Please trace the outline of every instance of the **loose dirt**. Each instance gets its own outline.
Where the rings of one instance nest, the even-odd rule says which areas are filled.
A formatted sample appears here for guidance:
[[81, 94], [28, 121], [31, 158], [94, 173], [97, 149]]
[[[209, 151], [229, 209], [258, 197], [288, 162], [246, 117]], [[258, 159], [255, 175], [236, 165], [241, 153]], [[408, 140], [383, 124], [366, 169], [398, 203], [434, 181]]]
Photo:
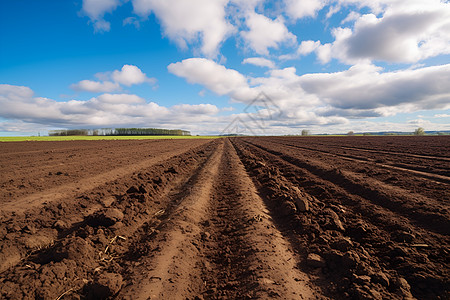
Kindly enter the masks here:
[[446, 137], [327, 137], [321, 138], [250, 137], [213, 140], [95, 141], [0, 143], [0, 299], [284, 299], [449, 299], [449, 244], [450, 212], [449, 207], [450, 139]]

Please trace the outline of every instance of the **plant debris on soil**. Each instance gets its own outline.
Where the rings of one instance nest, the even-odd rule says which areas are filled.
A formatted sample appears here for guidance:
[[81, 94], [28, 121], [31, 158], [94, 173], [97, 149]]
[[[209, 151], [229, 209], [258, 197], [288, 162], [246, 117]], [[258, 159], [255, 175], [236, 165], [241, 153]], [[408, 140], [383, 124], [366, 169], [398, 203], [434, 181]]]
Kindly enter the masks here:
[[450, 137], [349, 137], [243, 137], [219, 139], [37, 142], [13, 142], [0, 144], [0, 299], [347, 299], [450, 299], [450, 254]]

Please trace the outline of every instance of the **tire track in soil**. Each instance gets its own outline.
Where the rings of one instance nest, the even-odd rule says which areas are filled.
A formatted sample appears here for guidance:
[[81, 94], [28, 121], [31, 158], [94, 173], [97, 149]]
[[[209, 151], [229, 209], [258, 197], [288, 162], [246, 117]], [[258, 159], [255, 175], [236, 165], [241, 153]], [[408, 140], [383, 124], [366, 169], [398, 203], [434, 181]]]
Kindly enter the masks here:
[[140, 163], [131, 164], [118, 168], [74, 182], [69, 183], [40, 192], [38, 192], [14, 201], [1, 204], [0, 213], [11, 212], [20, 213], [40, 205], [57, 201], [60, 201], [65, 198], [74, 198], [77, 194], [81, 194], [101, 185], [124, 177], [138, 170], [145, 169], [188, 151], [190, 149], [182, 148], [178, 148], [151, 158], [138, 162]]
[[118, 297], [120, 299], [175, 299], [182, 296], [187, 297], [201, 293], [203, 283], [200, 279], [198, 268], [200, 258], [196, 243], [201, 232], [199, 224], [205, 213], [205, 208], [208, 204], [214, 180], [218, 175], [218, 167], [223, 149], [223, 143], [221, 143], [202, 168], [188, 184], [189, 188], [174, 193], [174, 199], [170, 202], [179, 203], [160, 220], [147, 228], [140, 240], [146, 244], [137, 246], [143, 250], [134, 250], [139, 257], [136, 262], [128, 270], [128, 280], [130, 284], [122, 289]]
[[[351, 171], [334, 169], [320, 161], [311, 158], [303, 159], [303, 153], [299, 158], [295, 157], [290, 154], [283, 153], [282, 147], [278, 144], [276, 150], [274, 150], [261, 145], [249, 142], [255, 147], [278, 157], [291, 164], [307, 170], [313, 174], [326, 180], [348, 191], [348, 193], [357, 195], [371, 202], [377, 206], [390, 211], [394, 214], [405, 218], [410, 222], [417, 226], [436, 233], [446, 235], [450, 234], [450, 221], [446, 214], [449, 212], [445, 204], [440, 204], [435, 200], [419, 194], [408, 192], [401, 188], [389, 185], [372, 178], [365, 178]], [[441, 210], [443, 214], [439, 213]]]
[[[25, 256], [26, 260], [0, 275], [0, 282], [5, 288], [0, 290], [0, 298], [13, 299], [56, 298], [58, 291], [70, 290], [71, 294], [94, 299], [109, 297], [117, 292], [116, 287], [102, 286], [98, 287], [97, 279], [104, 275], [123, 273], [122, 267], [118, 263], [129, 248], [129, 242], [133, 241], [133, 233], [154, 222], [156, 217], [176, 206], [168, 196], [172, 190], [180, 190], [183, 185], [201, 169], [209, 156], [215, 151], [216, 143], [214, 141], [185, 152], [149, 169], [134, 172], [130, 178], [121, 178], [70, 201], [52, 204], [39, 210], [33, 209], [24, 216], [24, 221], [19, 216], [6, 222], [10, 228], [17, 227], [32, 228], [35, 233], [21, 231], [9, 234], [0, 243], [0, 257], [5, 260], [2, 265], [8, 261], [13, 265], [18, 264]], [[97, 215], [98, 211], [106, 211], [123, 214], [123, 220], [112, 226], [106, 223], [110, 219], [104, 219], [103, 214]], [[56, 230], [53, 224], [55, 215], [49, 218], [48, 214], [55, 211], [64, 218], [65, 228]], [[31, 256], [29, 244], [20, 244], [30, 239], [34, 241]], [[5, 251], [10, 243], [17, 248], [12, 252]], [[72, 271], [66, 274], [63, 281], [60, 277], [68, 267]], [[41, 241], [43, 232], [50, 232], [47, 239]], [[18, 254], [18, 258], [8, 256]], [[78, 221], [72, 222], [75, 217]]]
[[288, 243], [276, 229], [269, 215], [229, 141], [225, 140], [197, 175], [190, 190], [182, 196], [179, 206], [158, 225], [159, 233], [148, 237], [146, 249], [152, 249], [138, 260], [138, 266], [130, 269], [130, 285], [121, 290], [118, 299], [173, 299], [177, 298], [192, 299], [234, 299], [254, 298], [307, 299], [320, 295], [309, 282], [308, 277], [297, 269], [297, 261]]
[[411, 174], [440, 182], [446, 183], [450, 183], [450, 177], [443, 175], [427, 172], [422, 171], [414, 169], [414, 166], [403, 163], [401, 165], [403, 166], [398, 166], [371, 161], [364, 157], [360, 157], [352, 155], [346, 155], [334, 153], [328, 151], [295, 145], [287, 144], [282, 144], [285, 146], [315, 152], [319, 152], [328, 155], [332, 157], [338, 157], [342, 159], [357, 162], [375, 166], [393, 170], [401, 171], [411, 173]]
[[[375, 164], [367, 164], [349, 160], [341, 159], [335, 159], [331, 156], [327, 157], [321, 157], [320, 153], [310, 152], [304, 152], [308, 156], [314, 157], [318, 160], [340, 169], [349, 170], [360, 174], [364, 177], [370, 177], [391, 186], [395, 186], [414, 194], [424, 195], [427, 199], [442, 205], [450, 201], [450, 194], [443, 192], [448, 189], [449, 183], [435, 180], [425, 176], [416, 176], [410, 172], [386, 168], [379, 167]], [[415, 169], [424, 170], [430, 167], [431, 169], [425, 172], [447, 176], [450, 174], [450, 164], [443, 162], [420, 159], [416, 163]], [[380, 156], [369, 155], [368, 160], [378, 162], [389, 160], [391, 164], [401, 167], [400, 162], [404, 160], [402, 156], [397, 156], [394, 164], [392, 158], [386, 158], [383, 154]], [[302, 144], [301, 140], [290, 139], [289, 143], [296, 142], [295, 144]], [[324, 147], [329, 146], [326, 144], [318, 143], [317, 147]], [[281, 140], [281, 144], [285, 143]]]
[[206, 237], [205, 252], [208, 263], [203, 272], [206, 291], [203, 295], [205, 299], [301, 299], [322, 298], [317, 288], [309, 282], [309, 277], [297, 268], [298, 259], [289, 243], [276, 228], [267, 208], [257, 193], [252, 181], [247, 173], [230, 141], [226, 140], [225, 149], [219, 169], [220, 175], [215, 183], [215, 191], [209, 211], [209, 222], [203, 222]]
[[[309, 213], [286, 217], [287, 227], [297, 232], [298, 244], [308, 253], [318, 253], [325, 258], [326, 266], [324, 264], [316, 282], [326, 290], [334, 291], [336, 298], [345, 297], [384, 299], [395, 299], [411, 297], [409, 288], [418, 299], [445, 297], [449, 295], [448, 284], [448, 269], [445, 257], [448, 253], [448, 236], [438, 235], [413, 226], [405, 219], [400, 219], [389, 211], [383, 211], [356, 195], [353, 195], [305, 169], [265, 150], [239, 140], [234, 140], [240, 149], [240, 156], [246, 158], [246, 167], [252, 169], [256, 179], [262, 178], [280, 178], [277, 174], [283, 174], [282, 180], [307, 191], [312, 209]], [[331, 208], [345, 230], [341, 233], [336, 230], [335, 225], [330, 227], [328, 212]], [[269, 196], [273, 193], [269, 183], [274, 179], [269, 179], [269, 182], [263, 181], [262, 188]], [[282, 198], [276, 197], [280, 207], [283, 202]], [[404, 282], [400, 275], [409, 280]], [[258, 158], [247, 159], [254, 156]]]
[[340, 146], [340, 148], [350, 150], [354, 150], [366, 152], [375, 153], [387, 154], [397, 156], [407, 156], [411, 157], [427, 159], [434, 160], [450, 161], [450, 157], [438, 156], [425, 155], [413, 154], [401, 152], [386, 151], [369, 149], [354, 147], [344, 146]]

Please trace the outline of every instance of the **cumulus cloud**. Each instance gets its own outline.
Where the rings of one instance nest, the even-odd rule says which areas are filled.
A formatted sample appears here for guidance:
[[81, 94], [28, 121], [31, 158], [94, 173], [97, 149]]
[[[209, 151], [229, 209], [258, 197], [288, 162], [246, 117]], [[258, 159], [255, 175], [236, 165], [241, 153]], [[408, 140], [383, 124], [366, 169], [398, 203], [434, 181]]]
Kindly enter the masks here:
[[372, 14], [364, 15], [357, 19], [352, 35], [337, 35], [336, 47], [341, 52], [344, 59], [349, 60], [368, 58], [372, 60], [377, 60], [393, 62], [416, 62], [422, 59], [445, 53], [450, 53], [450, 35], [447, 31], [450, 27], [450, 6], [445, 10], [432, 10], [416, 12], [401, 12], [384, 15], [381, 19]]
[[351, 11], [344, 20], [341, 21], [341, 24], [346, 24], [344, 23], [352, 22], [356, 20], [361, 17], [361, 14], [357, 12], [353, 11]]
[[450, 65], [428, 67], [417, 69], [383, 73], [381, 68], [373, 65], [356, 65], [343, 72], [303, 75], [299, 81], [305, 91], [316, 95], [327, 104], [334, 108], [349, 110], [357, 109], [370, 110], [380, 115], [391, 115], [401, 112], [410, 112], [418, 110], [449, 109], [450, 87], [447, 83], [450, 79]]
[[105, 103], [114, 104], [134, 104], [145, 103], [145, 99], [142, 98], [136, 95], [128, 94], [103, 94], [97, 97], [98, 101]]
[[169, 72], [186, 79], [189, 83], [200, 84], [211, 91], [219, 95], [228, 95], [241, 101], [245, 101], [245, 99], [256, 97], [256, 92], [251, 90], [248, 85], [247, 78], [236, 70], [229, 69], [211, 60], [203, 58], [191, 58], [179, 62], [170, 64], [168, 67]]
[[88, 80], [83, 80], [79, 82], [71, 85], [71, 89], [78, 91], [86, 91], [95, 93], [102, 92], [111, 92], [115, 91], [120, 90], [120, 86], [119, 84], [115, 82], [105, 81], [101, 82]]
[[[245, 120], [253, 115], [254, 119], [263, 116], [270, 116], [275, 118], [270, 123], [292, 126], [296, 124], [335, 124], [348, 122], [345, 118], [337, 116], [326, 117], [318, 116], [314, 111], [314, 106], [318, 104], [318, 100], [316, 96], [312, 95], [307, 95], [302, 89], [295, 68], [287, 68], [279, 70], [271, 70], [269, 77], [254, 78], [246, 77], [237, 71], [232, 69], [228, 69], [211, 60], [199, 58], [193, 58], [169, 65], [168, 69], [171, 73], [184, 78], [191, 83], [200, 84], [209, 90], [219, 95], [227, 95], [234, 101], [245, 103], [252, 105], [251, 109], [246, 113], [237, 115], [240, 119]], [[260, 97], [262, 91], [270, 98]]]
[[218, 49], [223, 41], [234, 31], [234, 27], [228, 22], [226, 17], [225, 8], [230, 0], [217, 0], [213, 1], [209, 0], [132, 0], [135, 14], [145, 17], [153, 12], [160, 21], [165, 34], [183, 48], [186, 48], [188, 44], [194, 44], [199, 41], [201, 42], [200, 48], [202, 53], [210, 57], [215, 57], [218, 53]]
[[115, 70], [112, 74], [112, 79], [117, 83], [119, 83], [128, 86], [145, 83], [145, 82], [153, 84], [156, 82], [156, 78], [148, 78], [145, 73], [142, 72], [137, 66], [131, 65], [124, 65], [120, 71], [119, 70]]
[[327, 1], [323, 0], [284, 0], [285, 10], [287, 15], [291, 18], [295, 20], [300, 19], [306, 17], [315, 17], [318, 11], [319, 11], [326, 5]]
[[298, 54], [303, 55], [307, 55], [315, 51], [321, 45], [320, 41], [319, 41], [305, 40], [307, 41], [302, 41], [298, 49]]
[[8, 119], [8, 124], [15, 124], [24, 130], [26, 124], [39, 124], [43, 127], [98, 127], [131, 126], [155, 126], [160, 128], [163, 124], [172, 128], [182, 126], [184, 121], [197, 122], [214, 121], [215, 115], [221, 110], [212, 104], [199, 104], [195, 105], [185, 104], [168, 107], [161, 106], [154, 102], [148, 102], [139, 96], [130, 94], [103, 94], [85, 101], [77, 100], [61, 101], [35, 96], [33, 91], [27, 87], [2, 84], [0, 88], [0, 107], [1, 105], [0, 117]]
[[110, 23], [104, 20], [105, 13], [114, 11], [122, 2], [121, 0], [83, 0], [82, 9], [85, 14], [89, 17], [94, 24], [94, 28], [96, 32], [110, 31]]
[[283, 123], [292, 120], [312, 120], [314, 115], [321, 123], [332, 122], [344, 122], [349, 118], [361, 118], [385, 116], [391, 116], [401, 112], [411, 112], [419, 110], [449, 109], [450, 87], [447, 83], [450, 79], [450, 65], [446, 65], [390, 72], [383, 72], [383, 69], [371, 64], [361, 64], [353, 66], [343, 72], [309, 74], [298, 76], [295, 68], [277, 69], [270, 71], [268, 77], [247, 77], [235, 70], [229, 69], [210, 60], [197, 58], [192, 58], [168, 66], [169, 71], [178, 76], [185, 78], [188, 82], [199, 84], [219, 95], [228, 95], [235, 101], [250, 103], [261, 92], [266, 93], [270, 98], [283, 112]]
[[137, 66], [131, 65], [124, 65], [120, 71], [116, 70], [112, 72], [98, 73], [95, 76], [103, 81], [83, 80], [75, 84], [70, 85], [72, 89], [78, 91], [84, 91], [96, 93], [105, 92], [109, 92], [118, 91], [122, 90], [121, 85], [129, 86], [143, 84], [143, 83], [154, 84], [156, 83], [156, 79], [147, 77], [147, 75], [140, 70]]
[[197, 104], [193, 105], [187, 104], [179, 104], [181, 105], [176, 105], [172, 107], [175, 112], [177, 112], [185, 114], [190, 114], [199, 115], [197, 114], [204, 115], [214, 115], [218, 113], [219, 111], [219, 107], [218, 109], [215, 105], [209, 104]]
[[272, 61], [265, 58], [259, 57], [250, 57], [252, 58], [248, 58], [244, 59], [242, 63], [245, 64], [251, 64], [257, 66], [263, 67], [267, 67], [271, 69], [275, 68], [275, 63]]
[[420, 1], [422, 0], [402, 1], [396, 0], [392, 1], [382, 0], [376, 1], [354, 0], [340, 0], [341, 5], [356, 5], [369, 7], [372, 11], [362, 15], [356, 12], [352, 12], [343, 20], [342, 24], [355, 22], [348, 27], [337, 27], [332, 30], [332, 34], [335, 38], [334, 42], [317, 46], [314, 50], [322, 63], [326, 63], [335, 58], [347, 64], [356, 64], [364, 62], [381, 61], [393, 63], [414, 63], [438, 55], [450, 53], [450, 3], [442, 2], [438, 0]]
[[[209, 57], [216, 57], [220, 46], [223, 42], [235, 29], [227, 20], [226, 12], [225, 11], [229, 0], [217, 0], [213, 1], [207, 0], [132, 0], [133, 10], [136, 15], [146, 19], [153, 12], [161, 23], [165, 35], [175, 42], [179, 47], [186, 48], [190, 45], [196, 46], [200, 44], [200, 49], [201, 53]], [[104, 20], [104, 15], [113, 11], [119, 6], [128, 1], [126, 0], [83, 0], [83, 5], [82, 10], [91, 20], [94, 24], [95, 31], [101, 32], [110, 30], [110, 23]], [[140, 25], [139, 21], [134, 17], [128, 17], [123, 21], [123, 25], [132, 24], [138, 28]]]
[[323, 45], [322, 45], [320, 41], [306, 40], [302, 41], [296, 52], [297, 53], [284, 55], [280, 56], [280, 59], [285, 60], [297, 59], [299, 57], [308, 55], [312, 53], [316, 54], [318, 60], [323, 64], [328, 63], [332, 58], [332, 45], [328, 43]]
[[278, 17], [274, 20], [271, 19], [261, 14], [254, 12], [249, 12], [246, 18], [245, 23], [249, 30], [247, 31], [241, 31], [240, 35], [241, 35], [251, 49], [253, 49], [257, 54], [268, 55], [269, 53], [269, 48], [278, 49], [281, 44], [295, 45], [296, 41], [296, 36], [289, 31], [285, 25], [282, 17]]

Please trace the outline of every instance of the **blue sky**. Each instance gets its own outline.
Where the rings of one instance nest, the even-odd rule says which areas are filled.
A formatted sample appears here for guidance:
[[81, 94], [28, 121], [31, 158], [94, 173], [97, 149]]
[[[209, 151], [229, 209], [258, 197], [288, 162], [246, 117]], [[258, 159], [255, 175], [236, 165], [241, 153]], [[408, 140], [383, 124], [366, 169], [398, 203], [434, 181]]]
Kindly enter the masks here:
[[303, 128], [315, 133], [403, 130], [411, 131], [420, 126], [428, 130], [450, 130], [450, 4], [437, 0], [292, 0], [274, 1], [252, 0], [100, 0], [50, 1], [17, 0], [0, 2], [0, 135], [25, 135], [63, 128], [145, 127], [178, 128], [189, 130], [194, 134], [217, 134], [239, 121], [234, 130], [244, 133], [269, 134], [299, 134]]

